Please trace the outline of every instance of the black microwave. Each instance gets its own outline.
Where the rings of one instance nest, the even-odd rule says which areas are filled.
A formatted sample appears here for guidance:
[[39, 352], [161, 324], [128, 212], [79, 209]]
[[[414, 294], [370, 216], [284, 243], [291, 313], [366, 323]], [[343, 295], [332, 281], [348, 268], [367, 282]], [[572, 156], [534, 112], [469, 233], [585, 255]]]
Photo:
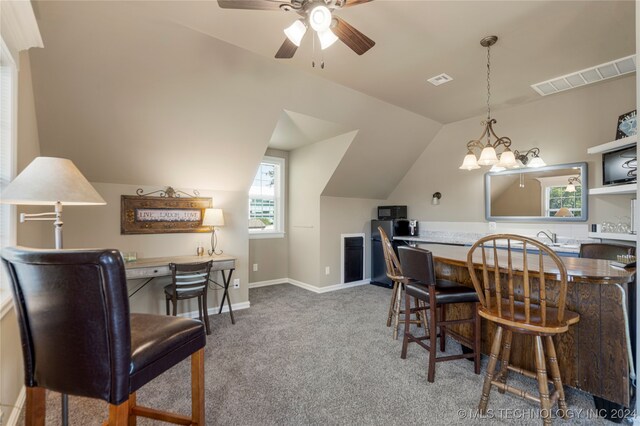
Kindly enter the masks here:
[[378, 206], [378, 220], [406, 219], [407, 219], [407, 206], [406, 205], [402, 206]]

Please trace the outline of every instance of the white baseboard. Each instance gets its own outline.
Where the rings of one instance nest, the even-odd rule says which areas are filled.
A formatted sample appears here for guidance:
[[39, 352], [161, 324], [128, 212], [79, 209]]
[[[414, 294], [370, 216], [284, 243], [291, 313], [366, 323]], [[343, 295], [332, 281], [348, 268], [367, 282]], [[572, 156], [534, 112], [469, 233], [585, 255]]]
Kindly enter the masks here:
[[367, 279], [353, 282], [338, 284], [322, 287], [315, 286], [296, 280], [289, 278], [282, 278], [282, 279], [263, 281], [249, 284], [249, 288], [255, 288], [283, 284], [290, 284], [318, 294], [339, 290], [367, 284], [370, 284], [370, 279]]
[[256, 288], [274, 285], [280, 284], [289, 283], [289, 279], [287, 278], [281, 278], [279, 279], [269, 280], [256, 282], [248, 284], [248, 288]]
[[[250, 308], [250, 301], [232, 304], [232, 310], [236, 311]], [[192, 312], [180, 313], [176, 316], [182, 317], [191, 318], [198, 318], [200, 314], [196, 311], [190, 311]], [[219, 310], [219, 306], [211, 308], [207, 309], [208, 315], [217, 315]], [[223, 305], [222, 313], [229, 312], [228, 304]]]
[[26, 396], [26, 389], [23, 385], [9, 417], [7, 422], [7, 426], [17, 426], [19, 418], [23, 408], [25, 402]]

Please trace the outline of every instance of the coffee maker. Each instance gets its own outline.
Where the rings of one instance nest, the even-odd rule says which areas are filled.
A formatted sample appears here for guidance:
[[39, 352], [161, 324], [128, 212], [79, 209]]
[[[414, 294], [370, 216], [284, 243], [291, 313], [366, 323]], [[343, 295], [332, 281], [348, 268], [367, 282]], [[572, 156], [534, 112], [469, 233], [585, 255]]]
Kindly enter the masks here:
[[409, 220], [409, 232], [410, 236], [418, 236], [419, 234], [419, 227], [418, 220]]

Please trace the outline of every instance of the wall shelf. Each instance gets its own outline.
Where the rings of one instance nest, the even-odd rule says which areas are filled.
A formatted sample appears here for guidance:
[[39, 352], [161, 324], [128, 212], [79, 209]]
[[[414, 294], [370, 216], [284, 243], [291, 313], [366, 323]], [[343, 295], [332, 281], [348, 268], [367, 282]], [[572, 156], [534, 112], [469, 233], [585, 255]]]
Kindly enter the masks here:
[[626, 194], [635, 194], [637, 191], [637, 183], [631, 183], [633, 184], [615, 185], [605, 187], [595, 188], [589, 189], [589, 195], [603, 195]]
[[628, 147], [633, 145], [637, 143], [637, 135], [633, 135], [628, 137], [609, 142], [586, 149], [588, 154], [600, 154], [609, 152]]
[[637, 241], [637, 234], [610, 233], [596, 232], [589, 232], [588, 235], [591, 238], [606, 239], [610, 240], [631, 241]]

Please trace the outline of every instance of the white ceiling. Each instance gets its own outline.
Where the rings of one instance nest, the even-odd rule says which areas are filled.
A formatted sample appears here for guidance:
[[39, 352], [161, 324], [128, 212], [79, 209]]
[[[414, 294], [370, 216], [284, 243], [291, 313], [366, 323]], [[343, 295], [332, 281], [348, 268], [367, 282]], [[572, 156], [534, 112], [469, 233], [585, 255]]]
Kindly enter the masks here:
[[314, 143], [334, 137], [347, 132], [353, 129], [345, 125], [290, 111], [284, 110], [280, 116], [269, 143], [269, 147], [280, 150], [289, 151]]
[[[311, 67], [312, 55], [311, 37], [307, 36], [293, 59], [279, 60], [304, 71], [318, 75], [442, 123], [447, 123], [482, 114], [485, 108], [486, 96], [486, 50], [479, 45], [479, 39], [495, 33], [500, 39], [492, 51], [492, 106], [496, 109], [540, 99], [529, 85], [557, 76], [635, 53], [634, 1], [478, 1], [376, 0], [335, 12], [377, 43], [375, 47], [361, 57], [339, 42], [315, 57], [317, 62], [323, 59], [326, 65], [324, 70]], [[143, 9], [151, 18], [171, 21], [267, 57], [272, 58], [284, 39], [283, 29], [298, 16], [291, 12], [219, 9], [216, 1], [202, 1], [136, 2], [132, 6]], [[437, 87], [427, 84], [426, 79], [444, 72], [453, 77], [453, 82]]]

